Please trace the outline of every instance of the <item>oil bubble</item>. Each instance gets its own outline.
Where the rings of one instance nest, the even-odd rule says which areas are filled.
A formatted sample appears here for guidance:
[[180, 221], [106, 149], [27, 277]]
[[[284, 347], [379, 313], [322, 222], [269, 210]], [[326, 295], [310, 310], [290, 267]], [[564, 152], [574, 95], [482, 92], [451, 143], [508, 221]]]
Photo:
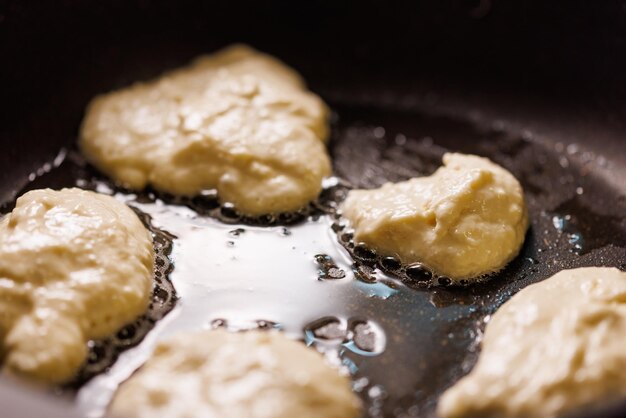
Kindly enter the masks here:
[[386, 343], [386, 339], [383, 331], [378, 325], [371, 321], [360, 319], [351, 319], [348, 324], [348, 337], [350, 341], [344, 344], [345, 347], [357, 354], [368, 356], [378, 355], [384, 351]]
[[373, 250], [369, 248], [363, 243], [356, 244], [353, 250], [354, 256], [362, 260], [371, 261], [375, 260], [376, 258], [376, 252]]
[[238, 237], [244, 233], [245, 233], [245, 229], [243, 228], [237, 228], [228, 232], [229, 236], [234, 237]]
[[315, 261], [318, 265], [318, 280], [332, 280], [341, 279], [345, 277], [346, 275], [345, 271], [337, 266], [333, 259], [327, 254], [318, 254], [313, 257]]
[[333, 341], [342, 342], [346, 339], [347, 331], [346, 323], [335, 317], [325, 317], [308, 324], [304, 329], [307, 342], [317, 340]]
[[421, 263], [417, 263], [410, 265], [406, 268], [405, 273], [408, 278], [420, 282], [426, 282], [431, 280], [433, 276], [432, 272]]

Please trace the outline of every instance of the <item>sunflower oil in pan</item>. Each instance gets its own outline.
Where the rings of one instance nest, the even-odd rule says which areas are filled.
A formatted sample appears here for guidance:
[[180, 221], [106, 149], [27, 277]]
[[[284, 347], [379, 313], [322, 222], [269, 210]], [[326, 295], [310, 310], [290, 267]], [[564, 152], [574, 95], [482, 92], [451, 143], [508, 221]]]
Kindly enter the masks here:
[[[350, 373], [357, 373], [359, 360], [377, 356], [385, 351], [386, 339], [383, 327], [358, 307], [378, 291], [371, 292], [366, 286], [382, 286], [378, 284], [354, 286], [354, 279], [349, 276], [352, 263], [347, 253], [337, 244], [328, 215], [319, 214], [297, 224], [286, 226], [278, 225], [266, 227], [229, 223], [205, 216], [186, 206], [166, 203], [162, 200], [139, 198], [134, 194], [117, 192], [105, 183], [97, 183], [96, 190], [110, 193], [149, 218], [153, 227], [166, 232], [172, 238], [172, 248], [169, 257], [174, 267], [169, 276], [178, 297], [176, 309], [159, 322], [140, 346], [122, 352], [108, 371], [90, 380], [79, 390], [77, 398], [80, 406], [91, 417], [102, 416], [116, 387], [147, 359], [156, 341], [180, 331], [224, 327], [235, 330], [255, 327], [279, 329], [312, 345]], [[329, 328], [319, 324], [319, 319], [329, 317], [341, 325], [329, 339]], [[234, 213], [228, 213], [232, 220]]]
[[[175, 290], [175, 295], [156, 289], [155, 300], [177, 300], [173, 311], [160, 320], [138, 345], [119, 352], [109, 341], [97, 342], [92, 352], [110, 354], [102, 363], [115, 361], [108, 369], [79, 387], [75, 401], [88, 417], [102, 417], [118, 386], [146, 361], [157, 341], [179, 331], [223, 327], [235, 330], [250, 328], [278, 328], [325, 353], [330, 360], [351, 374], [355, 391], [364, 399], [367, 417], [388, 416], [388, 403], [406, 405], [404, 410], [432, 411], [439, 392], [451, 378], [440, 370], [455, 374], [467, 372], [475, 359], [477, 342], [486, 312], [470, 294], [442, 288], [436, 291], [425, 290], [432, 274], [418, 266], [401, 266], [396, 259], [379, 257], [370, 250], [352, 242], [352, 235], [341, 227], [343, 220], [332, 211], [296, 214], [294, 219], [242, 219], [231, 207], [216, 205], [210, 192], [195, 202], [160, 199], [153, 193], [135, 194], [119, 189], [85, 171], [80, 157], [70, 153], [69, 158], [58, 169], [34, 180], [30, 187], [63, 187], [76, 185], [114, 196], [134, 208], [143, 220], [168, 248], [168, 278]], [[329, 179], [318, 206], [334, 208], [345, 192], [337, 180]], [[463, 360], [459, 368], [449, 369], [449, 355]], [[133, 331], [121, 330], [121, 341], [131, 339]]]
[[[63, 152], [54, 168], [32, 178], [26, 189], [43, 188], [81, 187], [112, 195], [134, 208], [153, 233], [155, 244], [163, 249], [159, 254], [155, 278], [173, 285], [173, 289], [155, 288], [153, 307], [176, 302], [174, 309], [161, 320], [150, 320], [128, 325], [112, 338], [90, 343], [92, 362], [77, 382], [68, 389], [77, 390], [76, 401], [87, 417], [102, 417], [117, 387], [144, 363], [158, 340], [180, 331], [224, 326], [234, 330], [249, 328], [277, 328], [325, 353], [329, 359], [353, 375], [354, 389], [364, 398], [368, 416], [379, 416], [389, 393], [410, 394], [415, 378], [406, 372], [405, 347], [411, 347], [411, 357], [419, 350], [419, 340], [431, 333], [417, 322], [403, 321], [404, 311], [433, 318], [438, 309], [430, 303], [426, 294], [414, 295], [398, 281], [375, 269], [363, 280], [356, 278], [354, 262], [339, 242], [331, 226], [336, 219], [318, 209], [313, 213], [295, 214], [295, 218], [250, 220], [241, 218], [228, 206], [214, 206], [211, 192], [195, 203], [159, 199], [152, 193], [135, 194], [116, 188], [93, 173], [75, 152]], [[342, 325], [333, 332], [321, 322], [325, 317]], [[331, 179], [322, 195], [330, 193], [338, 181]], [[332, 205], [333, 198], [317, 201], [319, 206]], [[4, 213], [11, 209], [10, 201], [2, 207]], [[388, 328], [397, 335], [389, 339]], [[271, 226], [254, 226], [255, 222]]]
[[[278, 328], [320, 350], [352, 374], [353, 388], [365, 400], [365, 416], [433, 416], [439, 394], [470, 369], [476, 360], [480, 338], [491, 313], [522, 287], [547, 277], [561, 269], [590, 265], [614, 265], [623, 268], [626, 244], [618, 231], [624, 231], [623, 218], [608, 217], [593, 207], [589, 194], [609, 187], [590, 176], [584, 176], [574, 160], [563, 167], [561, 151], [502, 131], [486, 131], [464, 120], [427, 116], [414, 112], [355, 107], [341, 108], [330, 146], [337, 174], [357, 187], [375, 187], [387, 181], [397, 181], [434, 172], [444, 151], [451, 150], [484, 155], [513, 171], [526, 191], [532, 224], [520, 255], [491, 280], [467, 288], [427, 287], [433, 275], [419, 265], [401, 266], [396, 259], [375, 256], [359, 245], [332, 212], [345, 191], [332, 186], [342, 182], [330, 181], [319, 202], [323, 210], [302, 212], [286, 218], [253, 220], [241, 218], [230, 206], [218, 206], [211, 191], [191, 202], [115, 189], [88, 169], [78, 154], [61, 152], [54, 162], [32, 175], [27, 189], [48, 187], [57, 188], [77, 186], [115, 195], [147, 216], [154, 234], [160, 231], [172, 248], [168, 259], [174, 267], [169, 276], [177, 294], [156, 290], [155, 301], [177, 298], [174, 310], [157, 323], [138, 346], [131, 330], [122, 330], [116, 338], [130, 343], [110, 369], [80, 387], [76, 399], [88, 416], [101, 416], [118, 385], [145, 361], [156, 341], [181, 330], [227, 327], [233, 330], [252, 327]], [[568, 241], [575, 232], [583, 239], [581, 252]], [[563, 231], [554, 225], [554, 217], [568, 217]], [[11, 209], [10, 202], [1, 209], [4, 213]], [[616, 206], [625, 204], [618, 196]], [[106, 346], [93, 349], [102, 353]]]
[[[414, 375], [401, 372], [418, 359], [423, 370], [428, 363], [418, 357], [407, 358], [407, 348], [411, 356], [419, 352], [425, 338], [436, 334], [431, 320], [429, 328], [406, 317], [407, 313], [434, 318], [439, 308], [425, 293], [417, 293], [402, 284], [394, 270], [406, 271], [406, 277], [418, 277], [415, 266], [398, 266], [397, 260], [377, 257], [372, 251], [360, 246], [346, 245], [345, 232], [341, 234], [340, 215], [329, 213], [299, 214], [296, 223], [287, 218], [287, 226], [276, 223], [274, 219], [244, 220], [229, 206], [217, 206], [208, 200], [180, 202], [160, 199], [151, 193], [138, 195], [117, 190], [104, 181], [78, 180], [78, 185], [113, 195], [135, 209], [153, 228], [172, 240], [169, 259], [174, 267], [168, 277], [175, 289], [178, 300], [175, 310], [160, 321], [140, 345], [120, 353], [116, 361], [106, 372], [95, 377], [79, 388], [77, 401], [88, 417], [103, 417], [116, 388], [147, 359], [156, 341], [179, 331], [223, 327], [235, 330], [250, 328], [278, 328], [322, 352], [334, 363], [352, 375], [355, 389], [364, 399], [368, 416], [382, 416], [388, 393], [410, 395]], [[323, 195], [332, 195], [333, 199], [320, 199], [319, 207], [333, 206], [344, 191], [336, 179], [328, 179]], [[448, 310], [458, 310], [459, 319], [475, 313], [476, 309], [458, 308], [451, 301]], [[446, 345], [451, 333], [447, 332], [430, 343]], [[469, 333], [462, 338], [475, 339], [475, 334]], [[422, 268], [418, 276], [428, 275]], [[387, 337], [388, 327], [394, 339]], [[259, 222], [271, 226], [257, 226]], [[423, 281], [416, 285], [423, 288]]]

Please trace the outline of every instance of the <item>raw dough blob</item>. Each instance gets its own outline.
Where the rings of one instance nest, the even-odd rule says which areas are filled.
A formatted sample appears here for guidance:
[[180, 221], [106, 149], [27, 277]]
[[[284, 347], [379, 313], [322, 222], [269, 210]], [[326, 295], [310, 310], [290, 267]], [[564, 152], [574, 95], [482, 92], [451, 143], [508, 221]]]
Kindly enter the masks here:
[[598, 268], [592, 267], [561, 271], [545, 281], [527, 287], [514, 296], [496, 312], [487, 327], [482, 344], [482, 352], [478, 362], [470, 374], [462, 379], [442, 396], [437, 410], [441, 418], [466, 417], [553, 417], [585, 406], [626, 397], [626, 273], [614, 268]]
[[437, 274], [457, 281], [476, 278], [499, 270], [517, 255], [523, 242], [528, 225], [527, 211], [521, 186], [511, 173], [485, 158], [448, 152], [443, 158], [444, 165], [430, 176], [411, 179], [400, 183], [388, 183], [375, 190], [351, 190], [342, 206], [343, 213], [354, 229], [355, 242], [362, 242], [382, 255], [396, 257], [406, 264], [420, 262]]
[[294, 211], [305, 206], [320, 194], [322, 179], [331, 173], [330, 161], [325, 148], [328, 131], [328, 109], [320, 98], [307, 90], [302, 78], [293, 70], [274, 58], [237, 44], [212, 55], [198, 58], [191, 65], [172, 71], [153, 81], [142, 83], [95, 98], [89, 106], [81, 130], [80, 146], [87, 159], [98, 168], [126, 187], [141, 189], [149, 184], [159, 190], [178, 195], [194, 196], [207, 189], [217, 189], [222, 202], [232, 202], [239, 211], [248, 215], [258, 215]]
[[132, 418], [166, 417], [179, 418], [194, 416], [209, 418], [355, 418], [360, 416], [360, 401], [351, 390], [350, 381], [328, 365], [322, 355], [299, 342], [291, 340], [276, 331], [251, 331], [234, 333], [223, 330], [206, 330], [201, 332], [179, 334], [159, 344], [150, 360], [120, 387], [110, 408], [112, 413]]
[[0, 221], [0, 356], [4, 361], [4, 370], [9, 373], [23, 375], [48, 383], [62, 383], [71, 380], [86, 359], [88, 340], [103, 338], [113, 333], [146, 310], [153, 285], [153, 267], [154, 253], [151, 236], [131, 209], [111, 197], [77, 189], [64, 189], [60, 191], [47, 189], [28, 192], [18, 199], [15, 209]]

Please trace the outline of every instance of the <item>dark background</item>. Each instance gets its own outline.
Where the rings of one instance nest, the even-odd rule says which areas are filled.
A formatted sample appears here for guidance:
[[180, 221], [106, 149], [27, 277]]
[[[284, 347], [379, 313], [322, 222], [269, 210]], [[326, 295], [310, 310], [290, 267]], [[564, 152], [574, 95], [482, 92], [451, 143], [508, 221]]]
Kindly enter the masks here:
[[[4, 147], [0, 155], [0, 165], [9, 161], [24, 174], [43, 162], [32, 159], [33, 138], [37, 138], [38, 155], [47, 158], [75, 136], [86, 103], [95, 94], [156, 74], [185, 62], [199, 53], [211, 51], [234, 41], [242, 41], [280, 57], [303, 73], [313, 89], [331, 101], [356, 92], [377, 92], [379, 86], [427, 100], [429, 105], [461, 103], [462, 108], [476, 107], [484, 115], [491, 108], [498, 110], [513, 108], [501, 118], [514, 120], [523, 112], [520, 108], [546, 107], [559, 122], [558, 133], [568, 128], [569, 122], [589, 121], [588, 125], [570, 128], [577, 132], [599, 129], [607, 136], [621, 136], [626, 118], [626, 1], [573, 1], [439, 0], [398, 2], [380, 1], [343, 2], [339, 1], [122, 1], [0, 1], [0, 139]], [[14, 177], [0, 169], [0, 186]], [[538, 119], [532, 114], [527, 121]]]
[[[0, 0], [0, 204], [26, 185], [28, 174], [56, 155], [60, 148], [74, 143], [85, 106], [94, 95], [150, 77], [233, 42], [244, 42], [281, 58], [304, 75], [312, 90], [322, 95], [334, 109], [358, 104], [375, 108], [413, 107], [482, 125], [502, 127], [546, 143], [576, 144], [578, 148], [606, 156], [610, 170], [597, 174], [623, 197], [626, 192], [626, 1], [573, 1], [438, 0], [401, 2], [281, 1], [12, 1]], [[623, 416], [622, 409], [612, 416]]]

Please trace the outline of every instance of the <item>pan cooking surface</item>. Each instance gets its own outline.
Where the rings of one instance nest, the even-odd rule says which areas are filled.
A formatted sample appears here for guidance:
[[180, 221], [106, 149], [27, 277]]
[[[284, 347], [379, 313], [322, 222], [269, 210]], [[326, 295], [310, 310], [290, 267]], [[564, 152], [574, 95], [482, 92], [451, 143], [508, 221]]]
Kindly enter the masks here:
[[[172, 235], [173, 246], [170, 258], [175, 267], [169, 276], [180, 299], [173, 311], [160, 321], [139, 346], [124, 350], [109, 371], [90, 380], [77, 391], [77, 403], [91, 416], [101, 416], [114, 388], [146, 359], [156, 340], [181, 330], [226, 326], [233, 329], [256, 327], [276, 327], [317, 347], [352, 375], [355, 389], [366, 402], [366, 416], [433, 416], [439, 394], [472, 368], [478, 356], [480, 336], [491, 314], [515, 292], [529, 284], [542, 280], [562, 269], [585, 266], [614, 266], [626, 270], [626, 204], [623, 190], [612, 189], [596, 174], [611, 169], [610, 158], [584, 151], [575, 144], [546, 144], [536, 140], [530, 132], [511, 133], [498, 124], [482, 128], [464, 119], [433, 115], [412, 109], [329, 102], [336, 114], [330, 147], [336, 175], [355, 187], [372, 188], [384, 183], [432, 173], [438, 167], [446, 150], [485, 155], [511, 171], [523, 184], [530, 212], [531, 226], [520, 255], [490, 281], [467, 288], [424, 288], [406, 285], [376, 269], [363, 278], [331, 228], [332, 216], [318, 214], [299, 224], [262, 227], [233, 223], [224, 223], [148, 193], [135, 194], [119, 190], [85, 166], [73, 150], [33, 175], [27, 188], [79, 186], [113, 194], [152, 218], [153, 225]], [[12, 202], [5, 202], [4, 212], [10, 210]]]

